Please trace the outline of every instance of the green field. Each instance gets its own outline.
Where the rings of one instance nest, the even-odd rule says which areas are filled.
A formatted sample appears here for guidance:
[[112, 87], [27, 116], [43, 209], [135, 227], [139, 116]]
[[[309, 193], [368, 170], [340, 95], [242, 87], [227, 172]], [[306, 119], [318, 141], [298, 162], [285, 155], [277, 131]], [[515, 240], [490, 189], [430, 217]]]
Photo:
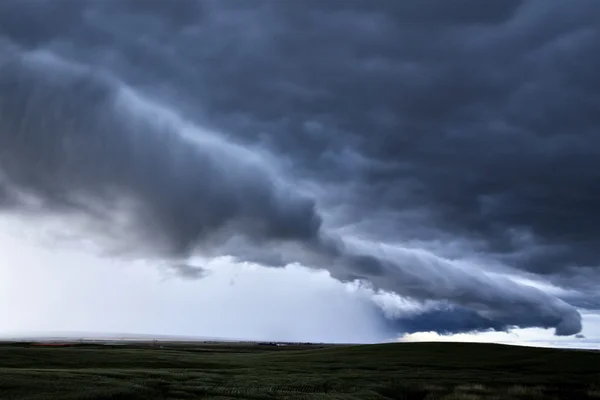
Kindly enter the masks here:
[[163, 348], [146, 345], [117, 346], [83, 345], [77, 347], [51, 348], [12, 344], [0, 346], [0, 399], [195, 399], [445, 399], [600, 399], [600, 352], [558, 350], [483, 344], [431, 343], [393, 344], [315, 348], [277, 347], [250, 345], [164, 344]]

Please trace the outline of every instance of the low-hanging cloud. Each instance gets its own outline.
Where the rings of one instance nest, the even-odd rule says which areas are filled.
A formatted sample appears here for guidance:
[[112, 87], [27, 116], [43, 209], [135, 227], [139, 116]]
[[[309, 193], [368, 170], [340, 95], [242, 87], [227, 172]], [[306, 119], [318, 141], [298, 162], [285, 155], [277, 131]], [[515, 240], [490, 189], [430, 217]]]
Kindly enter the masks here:
[[[556, 328], [557, 334], [573, 334], [581, 329], [579, 314], [570, 306], [541, 292], [506, 281], [500, 283], [481, 274], [461, 270], [449, 262], [412, 253], [370, 254], [350, 246], [323, 229], [315, 201], [296, 192], [271, 169], [239, 146], [226, 142], [213, 133], [199, 130], [173, 114], [139, 97], [130, 89], [111, 78], [56, 58], [51, 53], [22, 53], [4, 62], [0, 69], [0, 91], [11, 95], [0, 102], [1, 130], [1, 166], [10, 183], [7, 190], [36, 199], [34, 212], [77, 212], [103, 219], [110, 214], [114, 199], [126, 198], [131, 200], [129, 211], [133, 230], [146, 232], [151, 241], [135, 251], [163, 250], [158, 256], [175, 258], [188, 256], [197, 248], [219, 249], [231, 236], [243, 236], [258, 248], [289, 242], [302, 248], [293, 255], [282, 253], [285, 264], [298, 261], [329, 270], [333, 277], [344, 281], [365, 280], [376, 288], [420, 299], [450, 300], [491, 315], [488, 328], [495, 328], [494, 320], [501, 320], [506, 326], [537, 325]], [[8, 208], [34, 207], [24, 200], [6, 204]], [[124, 231], [118, 241], [127, 240], [128, 232]]]
[[[237, 2], [183, 1], [170, 8], [159, 2], [7, 2], [0, 5], [0, 201], [3, 211], [61, 215], [87, 220], [82, 231], [114, 238], [107, 249], [167, 260], [184, 276], [202, 276], [185, 262], [196, 251], [211, 256], [228, 255], [274, 267], [296, 262], [325, 270], [343, 282], [364, 281], [373, 288], [420, 301], [437, 301], [441, 306], [394, 319], [391, 328], [400, 331], [433, 330], [446, 333], [518, 327], [553, 327], [559, 336], [581, 331], [581, 317], [569, 298], [580, 304], [594, 304], [598, 231], [592, 207], [597, 184], [595, 146], [589, 146], [596, 117], [591, 111], [598, 98], [592, 55], [599, 29], [592, 22], [600, 10], [593, 2], [582, 0], [579, 11], [532, 1], [493, 2], [484, 8], [469, 0], [459, 1], [450, 10], [444, 2], [390, 4], [385, 12], [362, 1], [291, 2], [259, 1], [251, 8]], [[580, 295], [560, 298], [492, 272], [497, 265], [513, 274], [533, 274], [569, 287]], [[588, 54], [584, 64], [550, 63], [563, 55], [578, 59]], [[294, 184], [296, 178], [309, 185], [313, 192]]]

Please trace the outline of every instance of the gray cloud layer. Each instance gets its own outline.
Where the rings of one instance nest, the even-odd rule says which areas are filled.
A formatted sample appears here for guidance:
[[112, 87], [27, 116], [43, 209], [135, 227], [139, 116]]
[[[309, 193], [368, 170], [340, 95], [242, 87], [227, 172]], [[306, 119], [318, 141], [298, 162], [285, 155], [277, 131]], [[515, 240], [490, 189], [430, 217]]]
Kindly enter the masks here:
[[[327, 270], [340, 281], [365, 280], [377, 289], [447, 305], [393, 323], [399, 330], [451, 332], [533, 326], [554, 327], [559, 335], [575, 334], [581, 330], [581, 318], [573, 305], [596, 304], [598, 225], [595, 209], [598, 187], [598, 107], [600, 103], [598, 2], [577, 0], [578, 7], [555, 1], [500, 1], [483, 4], [471, 0], [391, 3], [376, 7], [369, 1], [238, 2], [179, 1], [174, 4], [158, 1], [108, 1], [104, 2], [28, 1], [0, 3], [0, 201], [6, 210], [24, 210], [24, 193], [42, 202], [42, 212], [73, 213], [105, 219], [118, 207], [131, 223], [123, 238], [141, 235], [134, 248], [143, 254], [178, 259], [196, 250], [274, 265], [296, 262]], [[579, 294], [562, 299], [488, 272], [500, 265], [513, 274], [540, 275]], [[315, 189], [311, 196], [292, 184], [293, 177]], [[197, 128], [210, 127], [223, 135]]]

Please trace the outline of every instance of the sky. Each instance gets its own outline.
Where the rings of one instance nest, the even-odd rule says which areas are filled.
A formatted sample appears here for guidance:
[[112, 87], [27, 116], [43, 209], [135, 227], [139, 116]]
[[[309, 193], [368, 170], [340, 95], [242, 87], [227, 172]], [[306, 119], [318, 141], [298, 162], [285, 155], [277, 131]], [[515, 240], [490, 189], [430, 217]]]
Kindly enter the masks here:
[[4, 0], [0, 10], [0, 336], [37, 332], [112, 332], [264, 340], [359, 342], [434, 340], [490, 341], [566, 347], [600, 347], [600, 214], [597, 210], [600, 188], [600, 3], [595, 0], [490, 0], [374, 2], [365, 0], [244, 1], [188, 0]]

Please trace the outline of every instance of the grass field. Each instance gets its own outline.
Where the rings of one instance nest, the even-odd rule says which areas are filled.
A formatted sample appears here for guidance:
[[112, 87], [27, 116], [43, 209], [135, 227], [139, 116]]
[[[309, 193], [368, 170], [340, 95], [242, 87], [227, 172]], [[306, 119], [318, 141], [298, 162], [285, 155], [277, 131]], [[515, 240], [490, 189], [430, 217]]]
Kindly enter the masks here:
[[71, 399], [75, 400], [130, 399], [402, 399], [408, 400], [421, 399], [600, 399], [600, 352], [558, 350], [483, 344], [433, 343], [415, 343], [315, 348], [290, 346], [283, 347], [225, 344], [171, 344], [162, 348], [145, 345], [112, 346], [84, 345], [73, 347], [37, 347], [26, 344], [8, 344], [0, 346], [0, 399]]

